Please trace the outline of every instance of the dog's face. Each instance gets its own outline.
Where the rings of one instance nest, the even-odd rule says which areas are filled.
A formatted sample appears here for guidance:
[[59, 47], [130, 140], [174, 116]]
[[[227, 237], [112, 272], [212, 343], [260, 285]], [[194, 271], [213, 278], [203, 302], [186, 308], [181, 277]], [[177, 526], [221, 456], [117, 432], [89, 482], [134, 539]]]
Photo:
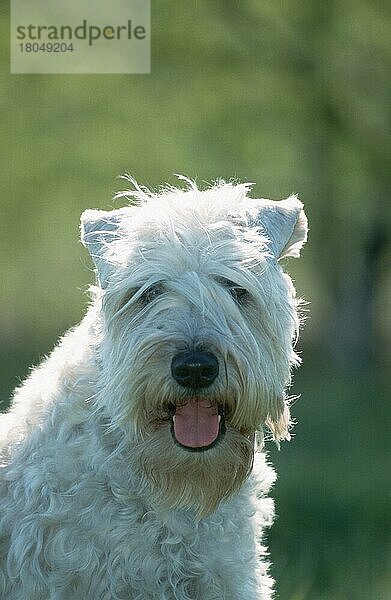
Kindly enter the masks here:
[[101, 293], [99, 362], [101, 366], [100, 399], [114, 424], [137, 439], [134, 453], [146, 486], [151, 486], [156, 502], [162, 506], [195, 506], [199, 515], [214, 511], [219, 501], [238, 489], [251, 469], [255, 435], [266, 423], [277, 440], [288, 436], [289, 412], [283, 391], [289, 382], [291, 365], [298, 362], [292, 344], [298, 329], [297, 303], [291, 281], [276, 261], [282, 256], [297, 254], [306, 237], [306, 222], [301, 204], [295, 197], [279, 203], [247, 198], [247, 185], [220, 185], [202, 192], [193, 187], [187, 191], [170, 190], [157, 197], [149, 196], [138, 206], [130, 206], [112, 212], [86, 211], [83, 216], [83, 240], [95, 261]]

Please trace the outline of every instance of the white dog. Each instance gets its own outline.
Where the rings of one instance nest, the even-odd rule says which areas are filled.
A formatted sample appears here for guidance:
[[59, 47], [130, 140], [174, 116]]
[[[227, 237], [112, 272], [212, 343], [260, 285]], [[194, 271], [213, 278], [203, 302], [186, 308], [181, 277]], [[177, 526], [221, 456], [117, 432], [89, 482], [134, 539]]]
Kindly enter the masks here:
[[268, 427], [276, 441], [289, 437], [289, 408], [285, 390], [289, 384], [291, 366], [300, 362], [293, 349], [299, 324], [294, 286], [277, 261], [285, 256], [297, 256], [306, 238], [307, 224], [301, 203], [294, 196], [279, 202], [248, 198], [249, 185], [220, 182], [202, 192], [189, 180], [185, 190], [166, 188], [156, 195], [141, 187], [119, 194], [131, 198], [131, 205], [109, 212], [87, 210], [82, 217], [82, 240], [95, 262], [97, 277], [89, 310], [80, 325], [66, 334], [49, 357], [16, 392], [10, 412], [0, 419], [0, 598], [8, 600], [243, 600], [271, 598], [272, 586], [260, 541], [261, 528], [270, 525], [273, 518], [273, 501], [264, 497], [275, 477], [262, 452], [263, 432]]

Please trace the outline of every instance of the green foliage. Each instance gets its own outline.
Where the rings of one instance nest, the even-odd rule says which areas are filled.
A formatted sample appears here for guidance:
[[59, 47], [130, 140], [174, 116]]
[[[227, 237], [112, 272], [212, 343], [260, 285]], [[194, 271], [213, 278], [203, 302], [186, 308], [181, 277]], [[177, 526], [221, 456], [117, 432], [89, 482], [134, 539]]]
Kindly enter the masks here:
[[282, 600], [386, 600], [390, 595], [391, 587], [390, 570], [389, 499], [388, 486], [389, 456], [386, 450], [389, 435], [384, 426], [391, 416], [390, 408], [384, 403], [387, 387], [386, 378], [368, 369], [353, 379], [344, 373], [331, 370], [320, 361], [314, 361], [309, 360], [296, 375], [294, 390], [302, 396], [293, 407], [292, 411], [297, 423], [292, 441], [282, 447], [281, 452], [271, 448], [271, 457], [279, 475], [274, 492], [278, 517], [269, 535], [270, 550], [274, 563], [273, 572], [277, 581], [277, 590]]

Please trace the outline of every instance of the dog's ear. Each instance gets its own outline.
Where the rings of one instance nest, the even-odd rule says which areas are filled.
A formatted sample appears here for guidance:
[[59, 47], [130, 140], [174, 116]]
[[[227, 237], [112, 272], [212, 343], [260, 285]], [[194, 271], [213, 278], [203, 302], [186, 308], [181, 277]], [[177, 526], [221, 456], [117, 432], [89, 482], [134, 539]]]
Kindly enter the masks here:
[[105, 287], [107, 282], [107, 278], [110, 268], [109, 248], [111, 243], [118, 238], [120, 224], [124, 209], [109, 211], [94, 210], [88, 209], [81, 214], [81, 240], [83, 244], [88, 250], [93, 260], [97, 270], [98, 278], [101, 287]]
[[307, 218], [303, 209], [303, 205], [294, 194], [287, 199], [279, 201], [263, 200], [259, 200], [259, 212], [257, 216], [257, 226], [261, 228], [262, 232], [266, 237], [269, 242], [269, 249], [276, 260], [286, 257], [299, 257], [301, 248], [307, 239], [308, 225]]

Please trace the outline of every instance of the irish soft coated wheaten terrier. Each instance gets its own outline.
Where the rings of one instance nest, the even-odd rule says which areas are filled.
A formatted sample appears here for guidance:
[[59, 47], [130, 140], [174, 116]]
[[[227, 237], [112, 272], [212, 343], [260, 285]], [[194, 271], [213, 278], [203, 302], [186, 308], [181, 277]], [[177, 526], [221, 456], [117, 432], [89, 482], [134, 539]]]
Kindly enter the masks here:
[[96, 266], [96, 285], [91, 288], [92, 302], [81, 324], [66, 334], [54, 350], [16, 392], [11, 409], [0, 420], [0, 597], [6, 600], [246, 600], [271, 598], [272, 588], [260, 532], [273, 521], [273, 501], [265, 497], [275, 477], [262, 452], [264, 431], [269, 429], [276, 441], [289, 437], [289, 400], [286, 393], [293, 366], [300, 362], [293, 348], [299, 328], [298, 305], [291, 279], [283, 271], [279, 261], [284, 257], [298, 256], [307, 234], [307, 222], [300, 201], [294, 196], [278, 202], [248, 197], [250, 185], [220, 182], [202, 191], [187, 179], [184, 189], [166, 188], [154, 194], [129, 178], [134, 188], [118, 195], [130, 198], [129, 205], [112, 211], [86, 210], [82, 216], [82, 239]]

